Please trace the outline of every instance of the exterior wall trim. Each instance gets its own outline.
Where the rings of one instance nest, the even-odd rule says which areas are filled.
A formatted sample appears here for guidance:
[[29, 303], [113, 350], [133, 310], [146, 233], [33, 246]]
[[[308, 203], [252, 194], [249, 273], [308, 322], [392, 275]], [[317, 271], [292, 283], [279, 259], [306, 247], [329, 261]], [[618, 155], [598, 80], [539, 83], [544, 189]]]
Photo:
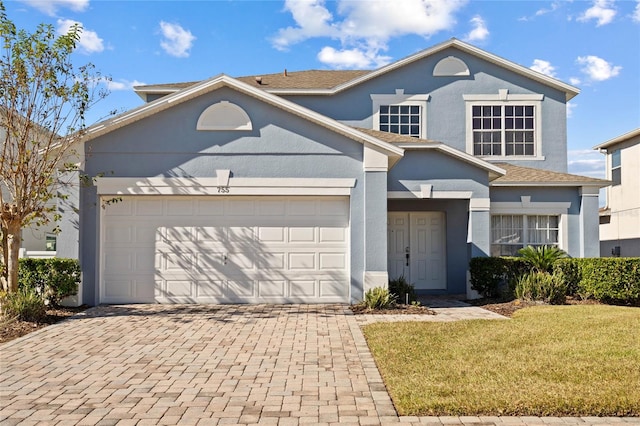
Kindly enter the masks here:
[[219, 178], [97, 178], [96, 183], [98, 195], [205, 195], [209, 196], [214, 195], [224, 196], [235, 195], [350, 195], [356, 183], [356, 179], [346, 179], [326, 178], [322, 179], [308, 178], [228, 178], [228, 185], [220, 185]]
[[472, 191], [432, 191], [432, 186], [428, 184], [421, 185], [421, 191], [387, 191], [387, 199], [472, 199]]

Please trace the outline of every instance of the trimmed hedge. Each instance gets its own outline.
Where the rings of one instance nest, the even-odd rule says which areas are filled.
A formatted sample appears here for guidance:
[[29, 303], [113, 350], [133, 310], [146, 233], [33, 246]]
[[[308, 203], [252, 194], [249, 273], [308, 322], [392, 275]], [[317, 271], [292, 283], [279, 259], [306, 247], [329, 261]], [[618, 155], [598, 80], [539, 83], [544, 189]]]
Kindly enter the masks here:
[[600, 258], [568, 259], [558, 263], [555, 267], [565, 274], [570, 293], [583, 298], [590, 298], [607, 303], [624, 304], [640, 304], [640, 258], [615, 258]]
[[510, 257], [474, 257], [470, 262], [471, 288], [480, 293], [483, 297], [494, 298], [502, 296], [505, 291], [512, 291], [516, 280], [526, 272], [528, 272], [530, 268], [522, 258]]
[[[553, 274], [563, 276], [567, 289], [567, 295], [578, 296], [585, 299], [590, 298], [606, 303], [625, 304], [640, 304], [640, 258], [566, 258], [555, 261]], [[521, 258], [505, 257], [479, 257], [471, 259], [470, 265], [471, 281], [472, 288], [485, 297], [498, 297], [507, 286], [513, 291], [515, 281], [530, 270]]]
[[25, 258], [19, 260], [18, 284], [20, 289], [29, 290], [33, 290], [49, 303], [57, 306], [63, 298], [77, 294], [78, 288], [80, 281], [80, 268], [78, 260], [61, 258], [49, 258], [43, 259]]

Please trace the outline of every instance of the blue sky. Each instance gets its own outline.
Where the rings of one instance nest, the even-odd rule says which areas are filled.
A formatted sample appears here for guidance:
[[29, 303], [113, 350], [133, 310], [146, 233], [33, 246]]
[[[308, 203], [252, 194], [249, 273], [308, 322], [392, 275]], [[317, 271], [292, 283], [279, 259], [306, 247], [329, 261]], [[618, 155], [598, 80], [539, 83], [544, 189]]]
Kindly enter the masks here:
[[75, 21], [83, 26], [83, 35], [75, 55], [75, 64], [93, 63], [102, 73], [111, 76], [110, 95], [96, 106], [88, 117], [90, 125], [111, 110], [123, 111], [140, 105], [143, 101], [132, 92], [133, 85], [202, 80], [220, 73], [237, 76], [309, 69], [374, 69], [453, 37], [459, 38], [490, 52], [577, 86], [582, 92], [570, 102], [568, 124], [569, 172], [604, 178], [604, 156], [590, 149], [595, 145], [640, 127], [640, 0], [493, 1], [475, 0], [372, 0], [326, 1], [319, 0], [211, 1], [5, 0], [8, 17], [20, 28], [32, 30], [39, 23], [49, 23], [59, 31], [65, 31]]

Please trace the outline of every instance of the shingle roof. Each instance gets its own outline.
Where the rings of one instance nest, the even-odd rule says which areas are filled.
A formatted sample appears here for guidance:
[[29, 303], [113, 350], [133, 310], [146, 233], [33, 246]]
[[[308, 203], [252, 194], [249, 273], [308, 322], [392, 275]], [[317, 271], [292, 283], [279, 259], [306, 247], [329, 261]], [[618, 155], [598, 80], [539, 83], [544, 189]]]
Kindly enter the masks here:
[[437, 142], [430, 140], [416, 138], [409, 136], [392, 133], [370, 129], [363, 128], [357, 127], [353, 127], [357, 130], [361, 132], [369, 135], [388, 143], [403, 143], [401, 144], [411, 143], [415, 144], [422, 143], [437, 143]]
[[[308, 70], [306, 71], [286, 72], [279, 73], [239, 77], [237, 79], [253, 86], [267, 90], [270, 89], [330, 89], [361, 76], [371, 72], [367, 70]], [[261, 84], [257, 84], [256, 77], [261, 77]]]
[[[237, 77], [236, 79], [250, 85], [264, 90], [275, 89], [330, 89], [361, 76], [371, 72], [367, 70], [308, 70], [304, 71], [286, 72], [270, 74], [259, 74], [248, 76]], [[175, 83], [151, 85], [136, 86], [134, 90], [138, 91], [169, 90], [180, 90], [191, 86], [200, 82], [186, 82], [182, 83]], [[262, 82], [258, 83], [257, 78]]]
[[493, 163], [507, 171], [506, 175], [498, 178], [491, 183], [492, 186], [513, 185], [522, 185], [529, 186], [533, 185], [542, 186], [599, 186], [603, 187], [609, 185], [609, 181], [601, 179], [571, 174], [514, 165], [507, 163]]

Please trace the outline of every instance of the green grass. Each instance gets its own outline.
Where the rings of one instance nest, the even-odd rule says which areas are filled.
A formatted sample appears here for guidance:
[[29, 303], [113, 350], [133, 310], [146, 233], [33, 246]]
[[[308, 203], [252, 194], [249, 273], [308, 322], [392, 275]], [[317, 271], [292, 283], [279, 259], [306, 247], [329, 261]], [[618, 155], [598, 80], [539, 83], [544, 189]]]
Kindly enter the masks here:
[[640, 309], [599, 305], [578, 305], [574, 306], [539, 306], [519, 310], [510, 321], [480, 320], [447, 323], [419, 322], [377, 323], [364, 327], [364, 334], [398, 412], [402, 415], [529, 415], [552, 416], [600, 415], [605, 416], [640, 415]]

